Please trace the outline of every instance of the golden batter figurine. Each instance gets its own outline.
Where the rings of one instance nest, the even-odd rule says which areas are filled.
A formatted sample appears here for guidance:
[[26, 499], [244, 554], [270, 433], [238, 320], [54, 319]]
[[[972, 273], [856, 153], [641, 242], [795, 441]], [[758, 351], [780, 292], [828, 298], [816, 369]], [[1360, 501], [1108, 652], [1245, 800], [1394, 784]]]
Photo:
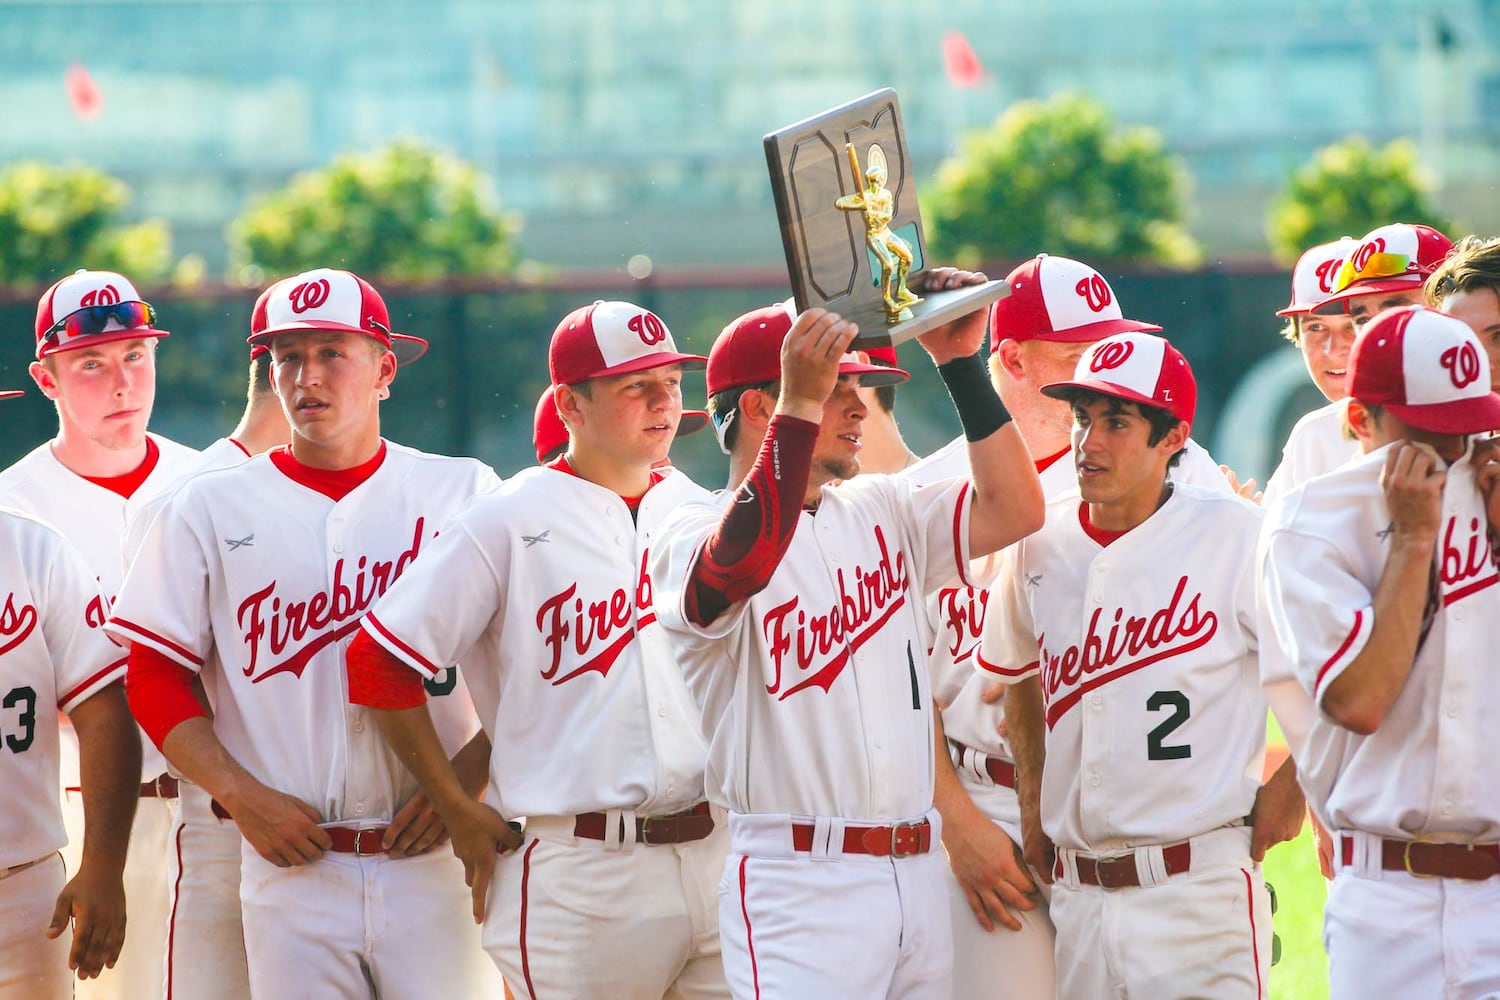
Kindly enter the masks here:
[[867, 245], [881, 263], [880, 283], [889, 324], [911, 316], [907, 307], [923, 300], [907, 288], [906, 279], [913, 261], [910, 245], [888, 228], [894, 216], [894, 196], [885, 186], [888, 176], [888, 165], [880, 144], [871, 144], [868, 154], [868, 169], [862, 172], [852, 143], [846, 143], [846, 150], [856, 183], [863, 176], [864, 186], [860, 193], [839, 198], [836, 202], [837, 209], [861, 212], [865, 223]]

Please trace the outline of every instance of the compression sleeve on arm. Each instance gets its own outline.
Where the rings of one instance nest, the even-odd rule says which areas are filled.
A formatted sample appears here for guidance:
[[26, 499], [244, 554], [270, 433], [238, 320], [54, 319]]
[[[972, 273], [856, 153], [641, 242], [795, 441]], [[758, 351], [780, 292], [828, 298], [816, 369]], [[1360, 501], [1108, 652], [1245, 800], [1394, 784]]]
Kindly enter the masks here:
[[133, 643], [127, 660], [126, 691], [130, 709], [141, 728], [159, 749], [170, 732], [179, 724], [191, 718], [209, 716], [193, 691], [194, 673], [157, 651], [141, 643]]
[[348, 649], [346, 655], [350, 703], [376, 709], [391, 711], [418, 707], [426, 702], [426, 693], [420, 675], [360, 629]]

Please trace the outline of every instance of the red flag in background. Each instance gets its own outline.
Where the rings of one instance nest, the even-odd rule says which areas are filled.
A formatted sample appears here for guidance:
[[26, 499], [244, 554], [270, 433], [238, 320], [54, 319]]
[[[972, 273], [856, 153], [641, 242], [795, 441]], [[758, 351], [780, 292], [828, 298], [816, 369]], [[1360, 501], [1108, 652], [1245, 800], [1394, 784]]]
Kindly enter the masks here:
[[68, 67], [65, 76], [65, 85], [70, 105], [78, 118], [85, 120], [93, 119], [103, 111], [103, 95], [85, 66], [80, 63]]
[[945, 32], [942, 41], [942, 51], [945, 70], [951, 86], [962, 89], [972, 88], [981, 82], [986, 75], [984, 68], [964, 34], [956, 29]]

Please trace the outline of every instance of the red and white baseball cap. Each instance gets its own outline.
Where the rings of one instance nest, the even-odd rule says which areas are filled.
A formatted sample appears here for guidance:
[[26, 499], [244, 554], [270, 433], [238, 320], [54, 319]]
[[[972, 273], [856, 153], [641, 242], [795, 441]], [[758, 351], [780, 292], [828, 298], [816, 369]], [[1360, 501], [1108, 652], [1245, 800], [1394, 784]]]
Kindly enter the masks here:
[[1194, 419], [1197, 395], [1195, 378], [1184, 356], [1164, 338], [1144, 333], [1124, 333], [1094, 343], [1078, 361], [1073, 380], [1047, 384], [1040, 390], [1051, 398], [1069, 399], [1073, 390], [1080, 389], [1163, 409], [1190, 425]]
[[349, 271], [319, 267], [275, 282], [261, 293], [252, 311], [250, 345], [268, 345], [277, 334], [321, 330], [361, 334], [376, 339], [392, 351], [400, 365], [419, 359], [428, 350], [428, 342], [422, 338], [392, 332], [387, 308], [381, 296], [368, 282]]
[[1500, 429], [1500, 396], [1491, 391], [1489, 360], [1476, 334], [1465, 322], [1419, 305], [1384, 310], [1366, 324], [1355, 339], [1349, 362], [1350, 396], [1366, 404], [1377, 405], [1416, 429], [1442, 434], [1475, 434]]
[[1293, 270], [1291, 296], [1288, 306], [1276, 312], [1277, 316], [1307, 315], [1334, 293], [1342, 266], [1359, 243], [1351, 237], [1342, 237], [1335, 241], [1318, 245], [1306, 250], [1299, 258]]
[[627, 302], [601, 300], [575, 310], [562, 319], [553, 332], [549, 350], [549, 367], [553, 385], [576, 384], [594, 378], [637, 372], [672, 364], [681, 364], [685, 370], [701, 370], [707, 361], [703, 356], [682, 353], [677, 350], [673, 336], [662, 320], [649, 310]]
[[[538, 463], [547, 463], [565, 450], [570, 440], [569, 433], [557, 409], [555, 399], [555, 387], [549, 385], [539, 397], [534, 414], [533, 441]], [[696, 433], [706, 427], [710, 418], [704, 410], [684, 410], [674, 437], [682, 437]]]
[[[708, 356], [706, 378], [708, 396], [712, 396], [727, 389], [760, 385], [777, 381], [781, 378], [780, 353], [782, 344], [794, 323], [793, 306], [788, 302], [754, 310], [739, 317], [726, 326], [715, 340]], [[858, 375], [862, 386], [892, 385], [909, 381], [909, 373], [897, 367], [866, 363], [851, 351], [840, 361], [839, 376]]]
[[1106, 280], [1092, 267], [1070, 258], [1040, 254], [1014, 269], [1006, 278], [1011, 290], [1009, 295], [995, 303], [991, 310], [989, 331], [992, 352], [1005, 339], [1083, 343], [1126, 332], [1160, 332], [1160, 326], [1124, 318], [1113, 292]]
[[81, 269], [51, 285], [39, 300], [35, 324], [37, 358], [68, 350], [128, 339], [168, 337], [168, 331], [155, 328], [155, 310], [144, 301], [131, 281], [119, 273]]
[[1314, 312], [1344, 311], [1347, 300], [1361, 296], [1418, 289], [1452, 251], [1453, 243], [1444, 235], [1429, 226], [1397, 223], [1376, 228], [1362, 237], [1340, 268], [1333, 292], [1314, 308]]

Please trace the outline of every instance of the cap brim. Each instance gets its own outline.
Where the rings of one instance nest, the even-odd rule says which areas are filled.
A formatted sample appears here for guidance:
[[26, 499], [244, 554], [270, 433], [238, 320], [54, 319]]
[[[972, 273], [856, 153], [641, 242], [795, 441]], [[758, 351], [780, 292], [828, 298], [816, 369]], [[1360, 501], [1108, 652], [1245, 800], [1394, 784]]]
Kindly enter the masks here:
[[1087, 391], [1144, 405], [1159, 409], [1164, 409], [1163, 405], [1154, 399], [1119, 384], [1100, 379], [1067, 381], [1050, 383], [1041, 387], [1042, 394], [1055, 399], [1067, 399], [1077, 390]]
[[1500, 394], [1492, 392], [1485, 397], [1471, 398], [1431, 404], [1383, 404], [1383, 409], [1414, 428], [1432, 433], [1461, 435], [1478, 434], [1500, 429]]
[[4, 390], [0, 392], [0, 399], [7, 399], [20, 397], [24, 395], [24, 390]]
[[1418, 275], [1407, 275], [1388, 278], [1372, 279], [1354, 284], [1309, 308], [1307, 314], [1328, 315], [1347, 312], [1346, 302], [1350, 299], [1393, 292], [1406, 292], [1421, 288], [1427, 279]]
[[1302, 304], [1293, 303], [1280, 310], [1276, 311], [1275, 315], [1279, 317], [1287, 317], [1307, 315], [1311, 314], [1320, 303]]
[[[357, 334], [378, 341], [382, 339], [378, 333], [354, 326], [324, 321], [312, 321], [304, 323], [294, 323], [286, 324], [251, 335], [246, 342], [253, 346], [269, 346], [275, 336], [286, 333], [300, 333], [316, 331], [339, 332]], [[395, 356], [399, 365], [409, 364], [421, 358], [429, 349], [428, 341], [411, 335], [392, 333], [390, 337], [390, 349]]]
[[889, 366], [868, 364], [861, 362], [841, 362], [838, 371], [840, 377], [852, 375], [859, 376], [859, 384], [863, 387], [876, 387], [906, 383], [911, 378], [907, 371]]
[[1156, 333], [1162, 330], [1161, 326], [1125, 318], [1104, 320], [1059, 331], [1053, 331], [1030, 337], [1008, 337], [1002, 330], [1000, 339], [1031, 340], [1039, 340], [1064, 343], [1091, 343], [1117, 334], [1135, 332]]
[[680, 437], [691, 435], [700, 432], [709, 424], [709, 417], [706, 411], [698, 410], [683, 410], [675, 436]]
[[706, 357], [672, 352], [658, 352], [640, 356], [620, 364], [592, 373], [588, 378], [607, 377], [644, 371], [679, 363], [687, 371], [696, 371], [705, 369], [707, 361]]
[[44, 340], [39, 343], [38, 358], [104, 344], [130, 340], [167, 337], [171, 334], [167, 331], [151, 327], [139, 327], [135, 329], [111, 331], [77, 337], [61, 346], [55, 346]]
[[399, 366], [408, 365], [424, 356], [429, 348], [429, 342], [424, 339], [409, 335], [392, 333], [391, 338], [391, 351], [395, 356]]

